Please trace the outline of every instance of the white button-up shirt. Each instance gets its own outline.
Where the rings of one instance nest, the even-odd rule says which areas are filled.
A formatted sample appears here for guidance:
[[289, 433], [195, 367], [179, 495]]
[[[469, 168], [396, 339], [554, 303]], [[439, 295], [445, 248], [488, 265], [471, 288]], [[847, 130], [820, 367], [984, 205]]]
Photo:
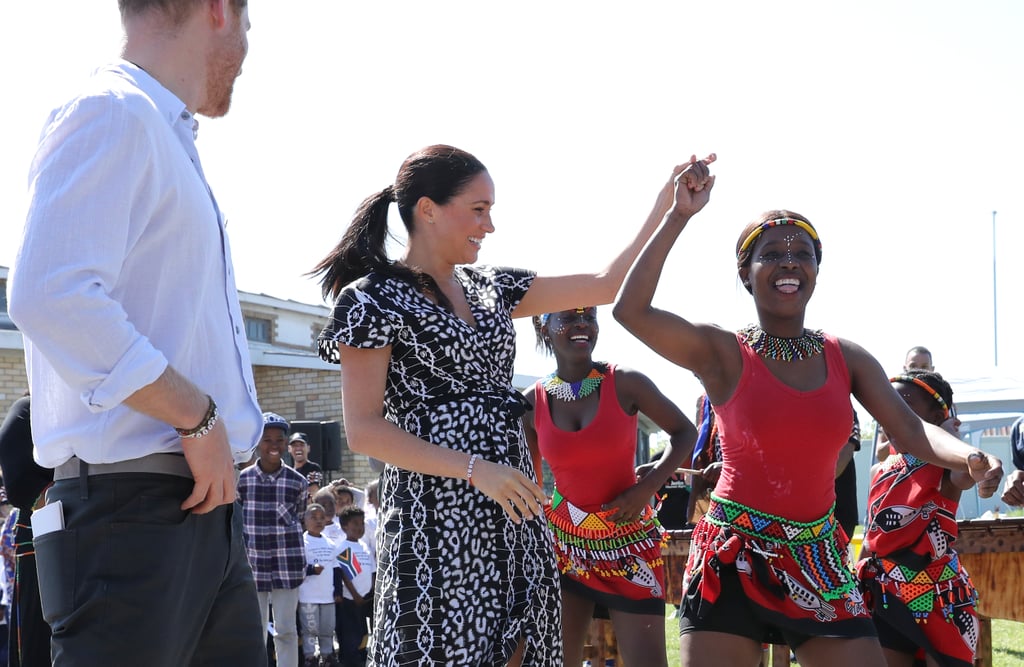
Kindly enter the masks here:
[[206, 182], [195, 145], [196, 122], [181, 100], [141, 69], [124, 60], [97, 70], [81, 94], [53, 112], [45, 125], [29, 177], [30, 201], [23, 241], [9, 276], [9, 315], [23, 333], [33, 403], [32, 420], [35, 456], [40, 465], [55, 467], [74, 455], [91, 463], [116, 462], [158, 452], [181, 452], [181, 440], [171, 426], [123, 405], [125, 399], [160, 376], [169, 364], [213, 397], [218, 405], [237, 461], [247, 460], [263, 429], [223, 218]]

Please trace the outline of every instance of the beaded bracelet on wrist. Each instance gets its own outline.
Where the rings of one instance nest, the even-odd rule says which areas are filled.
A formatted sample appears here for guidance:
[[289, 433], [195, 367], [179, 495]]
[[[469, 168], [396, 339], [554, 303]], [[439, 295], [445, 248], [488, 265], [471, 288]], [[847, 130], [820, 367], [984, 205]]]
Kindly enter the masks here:
[[195, 427], [191, 429], [174, 428], [180, 437], [197, 439], [203, 437], [212, 431], [219, 418], [219, 411], [215, 402], [212, 397], [208, 395], [209, 405], [206, 413], [200, 423]]

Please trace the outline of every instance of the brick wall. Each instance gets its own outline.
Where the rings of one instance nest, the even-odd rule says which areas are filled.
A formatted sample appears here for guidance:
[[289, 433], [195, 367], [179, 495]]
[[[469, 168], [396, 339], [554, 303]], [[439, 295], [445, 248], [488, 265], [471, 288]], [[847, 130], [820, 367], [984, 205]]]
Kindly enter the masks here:
[[[313, 370], [263, 366], [255, 366], [254, 373], [261, 410], [275, 412], [289, 420], [339, 421], [342, 425], [342, 437], [344, 441], [344, 424], [342, 420], [341, 397], [341, 373], [337, 368], [329, 370]], [[345, 446], [342, 451], [342, 467], [340, 473], [332, 473], [333, 477], [343, 476], [358, 487], [363, 487], [377, 476], [370, 468], [365, 456], [353, 453]]]
[[[312, 370], [263, 366], [255, 366], [254, 372], [261, 409], [277, 412], [289, 420], [298, 419], [342, 422], [341, 409], [341, 374], [336, 368], [331, 370]], [[5, 415], [11, 404], [27, 390], [27, 382], [23, 351], [15, 349], [0, 349], [0, 421]], [[365, 456], [354, 454], [346, 446], [342, 453], [342, 475], [358, 486], [363, 487], [377, 475], [370, 470]]]
[[21, 397], [28, 387], [23, 351], [19, 349], [0, 349], [0, 421], [5, 416], [10, 406], [17, 398]]

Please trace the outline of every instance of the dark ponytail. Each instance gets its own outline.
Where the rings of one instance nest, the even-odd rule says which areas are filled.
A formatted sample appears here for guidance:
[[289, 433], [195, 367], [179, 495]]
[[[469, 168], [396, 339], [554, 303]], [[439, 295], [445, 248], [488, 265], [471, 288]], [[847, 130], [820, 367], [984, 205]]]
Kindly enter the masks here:
[[327, 256], [316, 265], [311, 274], [320, 276], [320, 286], [325, 300], [333, 301], [347, 284], [374, 271], [386, 270], [389, 263], [385, 245], [388, 234], [387, 221], [388, 208], [394, 200], [394, 188], [389, 185], [380, 192], [370, 196], [361, 203], [350, 225], [339, 243]]
[[391, 202], [397, 202], [400, 216], [410, 237], [414, 234], [413, 213], [417, 202], [424, 196], [442, 206], [463, 190], [470, 180], [486, 169], [482, 163], [469, 153], [450, 146], [436, 145], [421, 150], [408, 157], [400, 168], [394, 184], [363, 201], [338, 245], [311, 271], [311, 275], [318, 276], [325, 301], [334, 301], [346, 285], [373, 272], [396, 277], [435, 297], [442, 306], [451, 310], [452, 306], [431, 276], [389, 260], [386, 253], [386, 242], [388, 235], [387, 215]]

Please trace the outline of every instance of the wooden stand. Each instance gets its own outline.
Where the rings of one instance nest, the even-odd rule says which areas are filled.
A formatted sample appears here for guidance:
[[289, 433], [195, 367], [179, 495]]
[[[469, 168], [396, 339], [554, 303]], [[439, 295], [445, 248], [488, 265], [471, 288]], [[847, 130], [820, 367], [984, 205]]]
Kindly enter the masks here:
[[978, 593], [978, 610], [980, 626], [975, 665], [979, 667], [992, 667], [991, 618], [997, 618], [1024, 622], [1024, 597], [1020, 584], [1024, 578], [1024, 518], [1010, 518], [980, 521], [958, 521], [959, 536], [954, 546]]

